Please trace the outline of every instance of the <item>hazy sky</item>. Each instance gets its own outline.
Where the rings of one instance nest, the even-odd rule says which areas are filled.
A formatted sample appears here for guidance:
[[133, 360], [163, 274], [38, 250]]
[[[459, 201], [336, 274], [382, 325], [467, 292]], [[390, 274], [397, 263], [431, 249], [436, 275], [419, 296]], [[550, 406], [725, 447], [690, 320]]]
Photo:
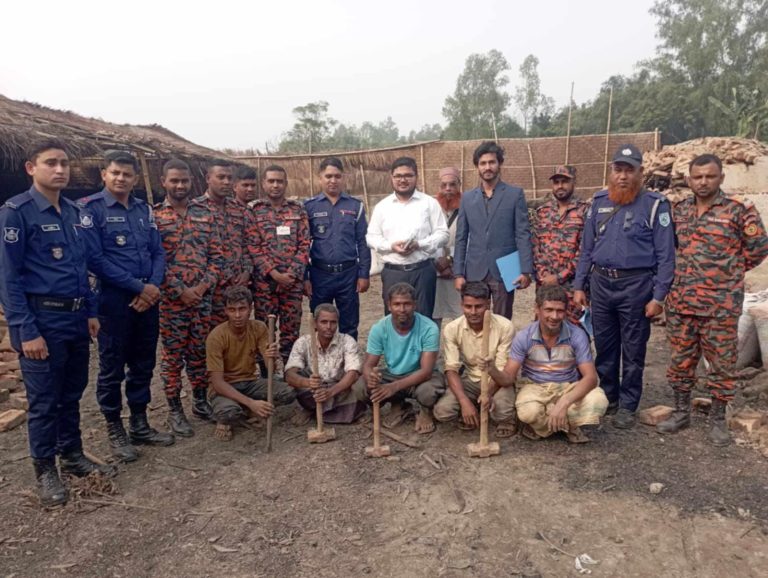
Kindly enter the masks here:
[[315, 100], [329, 101], [331, 116], [345, 123], [377, 122], [391, 115], [403, 135], [428, 123], [445, 123], [441, 112], [445, 97], [452, 93], [468, 55], [498, 48], [510, 62], [510, 92], [518, 82], [518, 67], [527, 54], [537, 55], [543, 91], [562, 106], [568, 102], [571, 81], [575, 81], [574, 99], [579, 103], [594, 97], [601, 83], [614, 74], [631, 74], [637, 62], [653, 55], [656, 44], [655, 22], [648, 12], [653, 0], [623, 3], [595, 0], [572, 2], [561, 0], [475, 2], [451, 0], [363, 2], [350, 0], [250, 2], [219, 1], [179, 3], [138, 0], [127, 2], [3, 2], [0, 41], [0, 94], [118, 123], [147, 124], [158, 123], [199, 144], [215, 148], [263, 147], [293, 125], [292, 108]]

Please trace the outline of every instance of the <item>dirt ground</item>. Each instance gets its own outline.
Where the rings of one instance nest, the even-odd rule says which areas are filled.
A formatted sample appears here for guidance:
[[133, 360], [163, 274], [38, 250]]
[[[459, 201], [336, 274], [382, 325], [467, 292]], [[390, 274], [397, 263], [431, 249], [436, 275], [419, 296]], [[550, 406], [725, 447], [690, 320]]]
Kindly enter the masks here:
[[[365, 459], [364, 449], [370, 442], [368, 425], [336, 426], [337, 441], [312, 447], [306, 441], [306, 430], [289, 425], [290, 409], [277, 413], [273, 453], [265, 453], [263, 430], [239, 430], [230, 444], [213, 440], [213, 426], [195, 420], [196, 435], [169, 448], [144, 448], [139, 462], [121, 466], [114, 488], [98, 488], [75, 498], [63, 509], [43, 511], [35, 503], [25, 427], [0, 436], [0, 576], [243, 576], [288, 577], [578, 576], [574, 557], [585, 553], [600, 563], [588, 567], [593, 576], [768, 577], [768, 460], [748, 442], [717, 450], [706, 443], [706, 418], [697, 415], [690, 430], [665, 438], [642, 424], [627, 433], [614, 429], [610, 421], [593, 433], [591, 445], [573, 447], [558, 436], [538, 443], [516, 438], [501, 441], [502, 454], [486, 460], [468, 459], [465, 446], [477, 436], [442, 424], [435, 434], [417, 440], [408, 422], [395, 431], [422, 445], [418, 450], [390, 441], [391, 459]], [[663, 375], [669, 354], [662, 327], [654, 327], [649, 353], [643, 407], [671, 401]], [[95, 455], [110, 456], [92, 385], [83, 400], [83, 431], [86, 448]], [[362, 337], [381, 314], [380, 285], [376, 280], [363, 303]], [[532, 290], [519, 294], [515, 321], [519, 327], [531, 320]], [[157, 381], [150, 419], [160, 427], [166, 415]], [[659, 495], [649, 492], [651, 482], [665, 485]]]

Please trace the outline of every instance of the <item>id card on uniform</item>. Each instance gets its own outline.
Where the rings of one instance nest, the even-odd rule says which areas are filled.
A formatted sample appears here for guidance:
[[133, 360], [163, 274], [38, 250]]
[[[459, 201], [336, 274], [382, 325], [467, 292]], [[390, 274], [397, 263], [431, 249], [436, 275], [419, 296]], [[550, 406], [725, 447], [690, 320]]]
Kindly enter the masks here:
[[284, 225], [282, 226], [277, 226], [276, 230], [276, 234], [279, 236], [290, 235], [291, 230], [290, 226], [286, 226]]

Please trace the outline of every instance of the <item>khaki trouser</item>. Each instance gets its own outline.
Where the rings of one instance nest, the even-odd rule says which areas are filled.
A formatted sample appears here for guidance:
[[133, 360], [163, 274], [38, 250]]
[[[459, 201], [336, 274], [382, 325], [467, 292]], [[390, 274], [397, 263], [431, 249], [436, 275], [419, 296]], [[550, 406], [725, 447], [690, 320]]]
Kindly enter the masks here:
[[[497, 423], [515, 422], [516, 412], [515, 403], [516, 393], [514, 387], [506, 387], [498, 390], [493, 397], [493, 408], [489, 414], [490, 418]], [[442, 422], [452, 421], [461, 417], [460, 403], [450, 388], [436, 404], [433, 411], [435, 419]], [[477, 403], [480, 393], [480, 383], [472, 381], [466, 376], [461, 376], [461, 380], [466, 395], [473, 403]]]
[[[399, 391], [387, 400], [391, 402], [400, 402], [404, 401], [408, 398], [416, 400], [423, 408], [432, 409], [445, 390], [445, 384], [443, 376], [439, 371], [435, 370], [427, 381], [421, 383], [408, 389]], [[381, 384], [391, 383], [410, 374], [400, 375], [394, 375], [385, 369], [381, 371]]]
[[[230, 425], [235, 424], [246, 417], [246, 411], [239, 403], [229, 398], [215, 393], [212, 387], [209, 391], [209, 397], [214, 415], [214, 419], [217, 423]], [[242, 382], [232, 383], [232, 387], [245, 396], [255, 400], [267, 401], [267, 380], [263, 378], [256, 379]], [[294, 401], [296, 396], [294, 390], [283, 381], [273, 380], [273, 400], [275, 406], [288, 405]]]
[[[575, 383], [551, 383], [529, 383], [522, 386], [517, 395], [516, 406], [518, 419], [523, 423], [529, 424], [535, 433], [543, 438], [552, 434], [547, 425], [548, 414], [560, 398], [574, 387]], [[571, 405], [567, 411], [567, 418], [569, 426], [598, 425], [608, 406], [608, 401], [604, 392], [600, 387], [596, 387], [587, 394], [582, 400]]]

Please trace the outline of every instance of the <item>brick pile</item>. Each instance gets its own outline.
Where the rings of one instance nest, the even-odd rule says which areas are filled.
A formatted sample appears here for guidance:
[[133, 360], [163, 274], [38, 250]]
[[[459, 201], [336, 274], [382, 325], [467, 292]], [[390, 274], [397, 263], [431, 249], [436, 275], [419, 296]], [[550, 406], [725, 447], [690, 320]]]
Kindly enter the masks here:
[[28, 406], [19, 365], [19, 356], [11, 347], [7, 321], [0, 307], [0, 432], [8, 431], [22, 424], [26, 421]]

